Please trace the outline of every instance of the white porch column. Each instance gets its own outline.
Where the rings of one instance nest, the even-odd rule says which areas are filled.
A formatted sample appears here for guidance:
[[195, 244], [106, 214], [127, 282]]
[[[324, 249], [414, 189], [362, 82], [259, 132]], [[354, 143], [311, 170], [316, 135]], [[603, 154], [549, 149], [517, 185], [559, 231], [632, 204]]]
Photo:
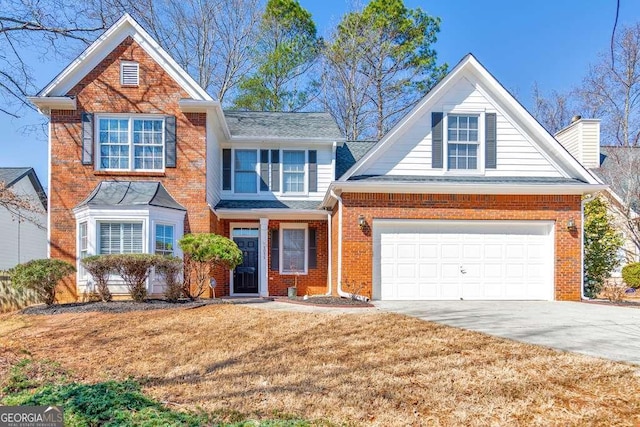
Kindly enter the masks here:
[[269, 296], [268, 285], [268, 279], [269, 275], [268, 264], [268, 225], [269, 221], [268, 218], [260, 218], [259, 239], [260, 243], [259, 262], [259, 269], [260, 273], [259, 278], [259, 292], [260, 296], [265, 297]]

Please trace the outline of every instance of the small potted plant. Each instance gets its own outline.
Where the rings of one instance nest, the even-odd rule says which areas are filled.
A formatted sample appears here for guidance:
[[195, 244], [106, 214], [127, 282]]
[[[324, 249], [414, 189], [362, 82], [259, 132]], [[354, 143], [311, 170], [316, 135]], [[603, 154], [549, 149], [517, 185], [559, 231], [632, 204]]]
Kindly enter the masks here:
[[288, 293], [288, 298], [295, 298], [297, 295], [297, 286], [298, 276], [300, 275], [301, 271], [297, 269], [297, 267], [295, 262], [292, 258], [290, 265], [289, 271], [293, 274], [294, 277], [293, 286], [289, 286], [287, 289]]

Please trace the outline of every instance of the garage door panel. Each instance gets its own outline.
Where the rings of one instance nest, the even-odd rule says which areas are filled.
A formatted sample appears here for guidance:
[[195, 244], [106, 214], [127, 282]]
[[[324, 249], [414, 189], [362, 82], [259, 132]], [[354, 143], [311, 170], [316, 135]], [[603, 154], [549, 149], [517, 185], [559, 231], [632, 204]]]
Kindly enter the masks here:
[[374, 296], [384, 299], [514, 299], [553, 299], [553, 224], [548, 222], [534, 222], [522, 223], [491, 221], [394, 221], [388, 224], [374, 220], [374, 241], [377, 264], [374, 263]]

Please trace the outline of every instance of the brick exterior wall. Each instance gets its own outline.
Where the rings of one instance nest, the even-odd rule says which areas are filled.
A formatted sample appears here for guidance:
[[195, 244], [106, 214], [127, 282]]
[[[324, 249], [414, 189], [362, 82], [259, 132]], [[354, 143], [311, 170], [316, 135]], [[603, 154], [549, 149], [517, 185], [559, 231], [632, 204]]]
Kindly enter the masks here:
[[[77, 97], [77, 111], [51, 111], [51, 146], [51, 181], [50, 192], [51, 256], [75, 264], [76, 254], [76, 224], [72, 211], [102, 180], [150, 180], [162, 182], [172, 196], [187, 209], [184, 232], [208, 232], [215, 220], [206, 202], [206, 115], [201, 113], [183, 113], [178, 106], [179, 99], [190, 97], [133, 39], [127, 38], [66, 95]], [[82, 132], [81, 117], [82, 112], [103, 113], [139, 113], [175, 115], [177, 124], [177, 168], [166, 168], [164, 172], [142, 173], [117, 173], [96, 171], [94, 165], [81, 165]], [[122, 60], [139, 62], [140, 68], [140, 83], [138, 87], [121, 87], [120, 82], [120, 64]], [[74, 276], [65, 280], [59, 289], [58, 300], [62, 302], [78, 300], [77, 288]]]
[[[317, 250], [317, 263], [315, 268], [309, 268], [306, 275], [300, 274], [297, 278], [297, 295], [315, 295], [327, 293], [328, 247], [328, 233], [326, 221], [288, 220], [270, 220], [268, 225], [267, 260], [268, 276], [269, 280], [268, 291], [270, 296], [287, 296], [287, 287], [295, 285], [295, 276], [288, 274], [280, 274], [278, 270], [271, 270], [271, 231], [280, 229], [280, 224], [293, 223], [306, 223], [309, 228], [316, 228]], [[230, 294], [229, 271], [216, 271], [215, 276], [218, 284], [216, 291], [218, 296]], [[257, 220], [220, 220], [219, 224], [218, 233], [230, 238], [230, 223], [247, 223], [256, 224]]]
[[[565, 227], [570, 218], [574, 219], [578, 230], [582, 229], [580, 210], [581, 198], [577, 195], [457, 195], [435, 194], [384, 194], [346, 193], [342, 195], [343, 205], [342, 275], [344, 291], [350, 291], [348, 284], [359, 288], [362, 283], [366, 284], [362, 294], [371, 297], [372, 290], [373, 252], [372, 232], [371, 227], [374, 219], [488, 220], [544, 220], [556, 222], [555, 233], [555, 300], [580, 300], [581, 277], [580, 236], [579, 231], [571, 232]], [[368, 226], [362, 231], [358, 226], [358, 215], [364, 215]], [[337, 237], [338, 218], [337, 209], [334, 209], [333, 224], [333, 234]], [[333, 268], [333, 283], [337, 283], [337, 268]], [[337, 266], [337, 252], [334, 261]], [[333, 294], [337, 294], [335, 285]]]

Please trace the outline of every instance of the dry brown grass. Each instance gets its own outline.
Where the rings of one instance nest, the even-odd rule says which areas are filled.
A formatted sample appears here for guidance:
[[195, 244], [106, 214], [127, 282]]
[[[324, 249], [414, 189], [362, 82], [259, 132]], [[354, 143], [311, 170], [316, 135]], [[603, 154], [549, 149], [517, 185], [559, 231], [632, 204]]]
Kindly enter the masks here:
[[26, 349], [36, 358], [58, 361], [80, 381], [97, 381], [135, 377], [143, 383], [145, 392], [158, 399], [186, 409], [200, 407], [209, 411], [234, 410], [257, 417], [268, 417], [276, 410], [310, 419], [324, 418], [338, 423], [380, 425], [631, 425], [640, 421], [640, 378], [636, 367], [509, 341], [391, 314], [326, 315], [276, 312], [231, 305], [220, 305], [191, 310], [173, 310], [119, 314], [82, 314], [47, 316], [0, 315], [0, 348], [5, 348], [5, 363]]

